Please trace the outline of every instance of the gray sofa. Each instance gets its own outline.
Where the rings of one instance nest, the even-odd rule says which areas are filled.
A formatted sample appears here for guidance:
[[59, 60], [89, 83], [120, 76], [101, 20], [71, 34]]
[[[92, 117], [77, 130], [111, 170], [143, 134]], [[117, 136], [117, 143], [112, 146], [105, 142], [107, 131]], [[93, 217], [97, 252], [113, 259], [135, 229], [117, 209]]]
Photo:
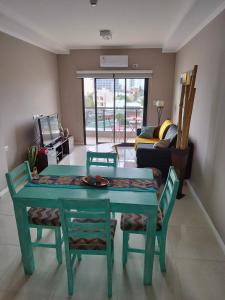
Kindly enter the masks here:
[[[165, 134], [164, 139], [170, 140], [168, 148], [163, 148], [159, 149], [157, 148], [153, 148], [154, 144], [138, 144], [136, 150], [137, 167], [142, 168], [148, 167], [155, 168], [159, 169], [162, 173], [163, 178], [166, 178], [169, 170], [169, 168], [172, 164], [172, 154], [175, 148], [177, 135], [177, 125], [172, 124], [168, 129]], [[188, 160], [185, 174], [185, 178], [190, 178], [191, 174], [192, 160], [194, 147], [193, 143], [189, 140], [188, 155]], [[141, 134], [140, 133], [140, 129], [137, 130], [137, 135]]]

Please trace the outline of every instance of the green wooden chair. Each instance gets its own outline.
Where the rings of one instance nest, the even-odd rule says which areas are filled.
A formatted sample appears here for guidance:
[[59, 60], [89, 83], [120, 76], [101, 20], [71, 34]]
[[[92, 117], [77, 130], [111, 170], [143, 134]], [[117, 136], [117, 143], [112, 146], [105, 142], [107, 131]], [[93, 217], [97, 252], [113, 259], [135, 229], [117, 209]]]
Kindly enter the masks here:
[[[159, 255], [160, 266], [161, 272], [165, 272], [166, 270], [165, 258], [166, 240], [168, 224], [175, 202], [178, 190], [179, 185], [179, 181], [177, 177], [176, 173], [173, 167], [170, 167], [168, 175], [159, 203], [158, 211], [157, 215], [156, 238], [158, 249], [154, 251], [156, 255]], [[141, 234], [145, 235], [146, 229], [147, 217], [143, 215], [139, 214], [122, 214], [120, 226], [123, 231], [123, 256], [122, 258], [124, 267], [126, 265], [127, 261], [128, 252], [144, 253], [144, 250], [142, 249], [133, 248], [129, 247], [129, 238], [130, 234]]]
[[[107, 152], [108, 153], [102, 152], [87, 151], [86, 162], [86, 166], [89, 173], [90, 171], [90, 167], [91, 165], [100, 166], [114, 167], [114, 169], [117, 165], [117, 159], [118, 155], [116, 151], [116, 153], [111, 152], [113, 153]], [[115, 218], [115, 212], [111, 213], [112, 217]], [[98, 160], [101, 159], [100, 161]], [[103, 161], [104, 160], [106, 161]]]
[[114, 237], [117, 220], [110, 220], [110, 203], [108, 199], [60, 199], [60, 214], [62, 225], [65, 248], [66, 263], [67, 269], [68, 291], [69, 295], [73, 295], [73, 265], [76, 259], [81, 260], [81, 255], [106, 255], [107, 259], [108, 289], [108, 296], [111, 297], [112, 293], [112, 267], [114, 252]]
[[[87, 151], [86, 161], [86, 165], [88, 168], [92, 165], [100, 166], [115, 167], [117, 166], [117, 153], [110, 152], [104, 153], [106, 152], [101, 152]], [[98, 160], [101, 159], [101, 161]], [[105, 161], [102, 161], [103, 160]]]
[[[59, 215], [59, 210], [51, 208], [42, 208], [32, 207], [27, 210], [29, 228], [37, 228], [37, 241], [32, 242], [32, 246], [35, 247], [56, 248], [56, 254], [59, 265], [62, 263], [62, 247], [61, 226]], [[32, 180], [31, 171], [30, 173], [29, 162], [25, 161], [10, 172], [6, 173], [6, 178], [8, 186], [11, 196], [12, 200], [14, 200], [14, 195], [29, 182]], [[54, 230], [55, 234], [55, 243], [44, 243], [40, 242], [42, 235], [42, 229], [50, 229]]]

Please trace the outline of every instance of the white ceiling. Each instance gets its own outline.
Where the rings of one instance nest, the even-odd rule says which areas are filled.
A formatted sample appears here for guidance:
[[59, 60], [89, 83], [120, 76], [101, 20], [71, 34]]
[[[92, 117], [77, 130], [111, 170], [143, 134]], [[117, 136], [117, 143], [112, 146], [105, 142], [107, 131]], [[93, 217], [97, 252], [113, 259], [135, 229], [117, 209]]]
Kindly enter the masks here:
[[[91, 7], [88, 0], [0, 0], [0, 30], [21, 39], [56, 53], [67, 53], [71, 49], [93, 48], [106, 47], [121, 47], [144, 48], [149, 47], [162, 48], [164, 52], [172, 52], [178, 50], [225, 8], [225, 0], [98, 0], [98, 5], [95, 7]], [[99, 29], [110, 29], [112, 32], [112, 40], [106, 41], [101, 38], [99, 34]]]

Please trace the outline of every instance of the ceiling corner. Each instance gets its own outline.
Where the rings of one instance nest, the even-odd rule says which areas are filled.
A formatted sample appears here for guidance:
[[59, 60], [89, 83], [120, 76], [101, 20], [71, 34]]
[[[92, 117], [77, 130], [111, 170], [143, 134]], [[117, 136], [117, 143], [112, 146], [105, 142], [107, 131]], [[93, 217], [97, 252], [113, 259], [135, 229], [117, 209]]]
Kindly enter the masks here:
[[163, 52], [176, 52], [180, 50], [184, 46], [206, 26], [222, 12], [225, 8], [225, 0], [217, 0], [216, 2], [209, 0], [196, 0], [190, 8], [183, 17], [180, 23], [176, 27], [163, 46]]

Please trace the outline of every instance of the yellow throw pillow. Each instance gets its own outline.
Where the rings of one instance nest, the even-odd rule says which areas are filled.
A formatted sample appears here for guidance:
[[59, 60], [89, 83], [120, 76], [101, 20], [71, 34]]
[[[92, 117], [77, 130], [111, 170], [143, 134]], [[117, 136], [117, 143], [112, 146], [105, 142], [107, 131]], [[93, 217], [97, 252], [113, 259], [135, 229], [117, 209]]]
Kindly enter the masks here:
[[173, 124], [174, 123], [170, 120], [165, 120], [161, 126], [159, 132], [159, 138], [160, 140], [163, 139], [164, 135], [165, 132], [168, 127], [169, 126]]

